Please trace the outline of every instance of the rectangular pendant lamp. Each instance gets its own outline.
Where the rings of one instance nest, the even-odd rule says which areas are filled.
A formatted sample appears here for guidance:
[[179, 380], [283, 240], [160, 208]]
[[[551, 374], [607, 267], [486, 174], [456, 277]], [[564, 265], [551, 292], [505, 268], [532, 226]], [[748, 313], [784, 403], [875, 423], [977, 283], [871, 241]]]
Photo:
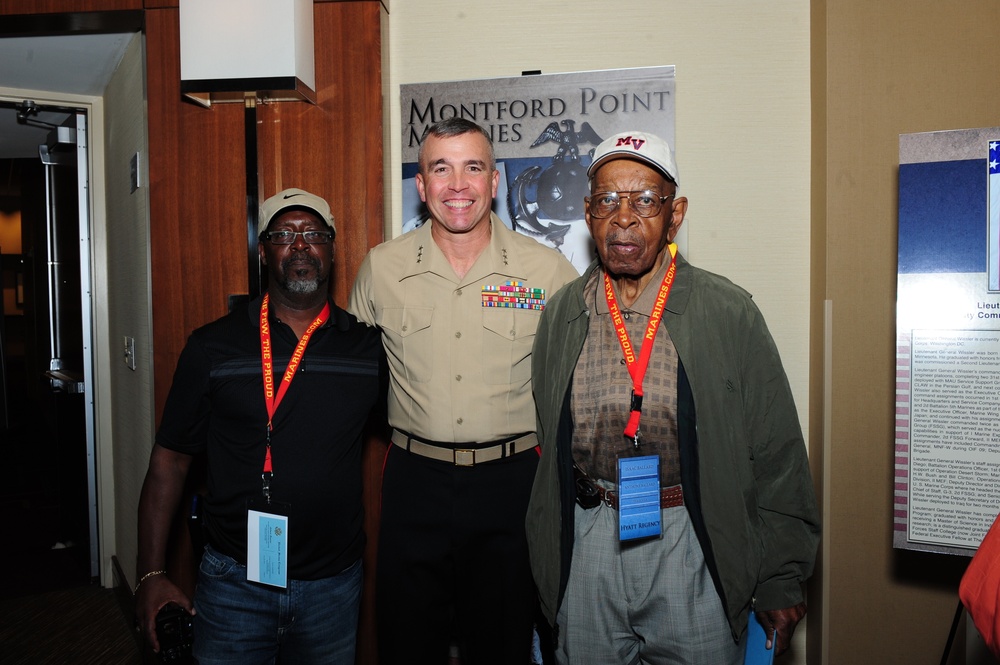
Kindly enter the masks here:
[[181, 93], [204, 106], [222, 102], [242, 102], [250, 92], [263, 101], [316, 101], [313, 18], [313, 0], [179, 0]]

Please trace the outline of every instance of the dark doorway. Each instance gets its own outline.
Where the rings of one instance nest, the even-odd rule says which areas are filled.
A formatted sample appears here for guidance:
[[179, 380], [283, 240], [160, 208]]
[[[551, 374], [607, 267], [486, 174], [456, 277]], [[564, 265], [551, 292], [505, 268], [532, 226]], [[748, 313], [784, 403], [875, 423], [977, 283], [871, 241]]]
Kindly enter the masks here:
[[[96, 574], [93, 514], [93, 434], [86, 387], [89, 370], [85, 350], [89, 336], [82, 275], [90, 270], [82, 248], [86, 245], [85, 224], [81, 224], [76, 114], [60, 110], [67, 119], [53, 127], [37, 158], [0, 159], [0, 261], [3, 289], [2, 323], [0, 329], [0, 447], [5, 460], [4, 482], [0, 484], [0, 511], [13, 521], [1, 556], [5, 567], [16, 574], [0, 577], [0, 598], [89, 583]], [[14, 131], [18, 128], [2, 127], [0, 131]]]

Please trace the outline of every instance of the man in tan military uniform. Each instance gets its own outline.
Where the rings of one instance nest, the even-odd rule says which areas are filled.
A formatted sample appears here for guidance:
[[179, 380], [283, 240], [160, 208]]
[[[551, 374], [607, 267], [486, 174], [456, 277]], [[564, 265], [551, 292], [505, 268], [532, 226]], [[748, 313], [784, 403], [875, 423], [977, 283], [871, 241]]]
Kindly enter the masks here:
[[579, 273], [563, 255], [505, 227], [491, 209], [499, 181], [490, 136], [477, 124], [454, 118], [429, 127], [420, 149], [417, 188], [431, 216], [421, 227], [373, 249], [362, 263], [350, 300], [349, 311], [381, 331], [390, 366], [389, 421], [394, 430], [384, 469], [377, 577], [377, 605], [380, 659], [384, 663], [446, 663], [450, 641], [458, 640], [463, 665], [529, 662], [536, 601], [524, 535], [526, 507], [538, 459], [531, 385], [530, 357], [537, 323], [548, 297]]

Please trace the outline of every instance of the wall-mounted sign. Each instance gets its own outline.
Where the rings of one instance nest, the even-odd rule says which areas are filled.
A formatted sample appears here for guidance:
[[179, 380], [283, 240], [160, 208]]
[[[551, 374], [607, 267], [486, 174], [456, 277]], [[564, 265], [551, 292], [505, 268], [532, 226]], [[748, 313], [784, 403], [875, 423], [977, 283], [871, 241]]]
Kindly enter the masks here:
[[1000, 128], [900, 135], [895, 431], [894, 547], [972, 555], [1000, 510], [1000, 286], [998, 282], [1000, 254]]

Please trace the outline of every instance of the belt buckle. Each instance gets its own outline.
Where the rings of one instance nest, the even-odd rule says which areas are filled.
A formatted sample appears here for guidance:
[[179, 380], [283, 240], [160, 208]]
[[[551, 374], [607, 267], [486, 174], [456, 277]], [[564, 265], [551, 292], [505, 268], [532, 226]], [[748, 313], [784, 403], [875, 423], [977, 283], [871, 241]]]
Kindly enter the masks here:
[[454, 449], [454, 462], [455, 466], [461, 466], [470, 467], [475, 465], [475, 449]]

